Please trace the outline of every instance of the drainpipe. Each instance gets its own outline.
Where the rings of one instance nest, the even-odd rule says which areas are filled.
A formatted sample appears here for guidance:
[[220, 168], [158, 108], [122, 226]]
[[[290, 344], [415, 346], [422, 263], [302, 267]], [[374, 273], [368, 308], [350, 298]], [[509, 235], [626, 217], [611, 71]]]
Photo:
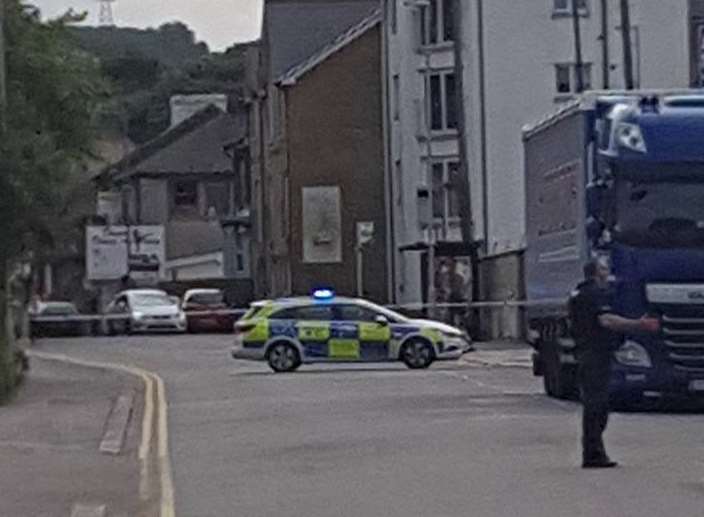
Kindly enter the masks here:
[[487, 124], [486, 101], [486, 81], [485, 58], [484, 23], [484, 0], [477, 0], [477, 7], [478, 28], [477, 32], [479, 60], [478, 58], [479, 72], [480, 119], [481, 174], [482, 180], [482, 221], [484, 240], [484, 254], [487, 255], [489, 251], [489, 206], [488, 183], [487, 146]]
[[391, 90], [389, 84], [390, 69], [389, 65], [388, 0], [384, 0], [384, 5], [381, 31], [382, 37], [381, 46], [382, 100], [382, 112], [384, 159], [384, 194], [386, 226], [385, 230], [386, 240], [386, 256], [387, 299], [392, 305], [396, 303], [396, 244], [394, 225], [394, 202], [393, 159], [391, 151], [391, 136], [393, 129], [392, 117], [390, 111], [389, 93]]

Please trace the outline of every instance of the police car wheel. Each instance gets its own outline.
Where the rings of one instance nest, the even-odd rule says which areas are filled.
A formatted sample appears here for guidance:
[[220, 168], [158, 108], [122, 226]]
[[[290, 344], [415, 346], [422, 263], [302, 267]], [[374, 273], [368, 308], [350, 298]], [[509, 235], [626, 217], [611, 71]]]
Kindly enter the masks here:
[[424, 340], [417, 339], [405, 344], [401, 352], [401, 358], [408, 368], [415, 369], [422, 369], [427, 368], [432, 364], [434, 357], [432, 346]]
[[267, 355], [267, 360], [270, 367], [276, 372], [290, 372], [295, 370], [300, 366], [301, 362], [300, 356], [297, 349], [289, 343], [275, 343], [270, 349]]

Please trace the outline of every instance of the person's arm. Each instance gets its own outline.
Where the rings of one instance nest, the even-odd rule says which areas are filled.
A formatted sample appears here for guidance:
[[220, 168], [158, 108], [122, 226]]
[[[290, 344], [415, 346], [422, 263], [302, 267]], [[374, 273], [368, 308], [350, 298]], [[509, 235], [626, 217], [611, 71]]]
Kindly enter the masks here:
[[598, 316], [599, 325], [607, 329], [619, 333], [642, 332], [652, 332], [657, 330], [657, 321], [651, 318], [643, 317], [636, 319], [625, 318], [612, 313], [605, 313]]

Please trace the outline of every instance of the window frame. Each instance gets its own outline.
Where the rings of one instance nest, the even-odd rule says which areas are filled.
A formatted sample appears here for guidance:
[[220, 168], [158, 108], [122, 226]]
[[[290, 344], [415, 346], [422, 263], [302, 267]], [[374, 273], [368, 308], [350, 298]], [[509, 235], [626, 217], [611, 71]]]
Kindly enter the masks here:
[[445, 14], [446, 9], [451, 11], [452, 2], [455, 0], [429, 0], [429, 5], [422, 8], [419, 18], [420, 21], [421, 47], [429, 48], [441, 46], [445, 46], [453, 44], [455, 40], [454, 31], [454, 23], [449, 28], [446, 24], [447, 18]]
[[[576, 0], [565, 0], [566, 4], [566, 8], [558, 8], [556, 4], [558, 0], [552, 0], [552, 18], [564, 18], [573, 16], [573, 11], [572, 13], [573, 6], [572, 2]], [[589, 0], [577, 0], [584, 3], [584, 7], [578, 7], [578, 13], [580, 17], [590, 17], [590, 9]]]
[[400, 101], [401, 93], [400, 74], [397, 73], [392, 76], [393, 96], [393, 120], [398, 122], [400, 119], [400, 109], [401, 99]]
[[[448, 77], [452, 77], [456, 95], [456, 85], [454, 69], [445, 69], [443, 70], [436, 70], [426, 71], [426, 92], [425, 96], [426, 102], [426, 111], [427, 117], [426, 124], [432, 134], [444, 134], [457, 132], [458, 120], [457, 106], [456, 99], [448, 97], [447, 89]], [[439, 93], [440, 113], [440, 127], [434, 127], [435, 120], [434, 119], [435, 97], [434, 93]], [[433, 84], [436, 77], [439, 88], [439, 92], [434, 91]], [[450, 114], [451, 107], [453, 111], [452, 118]], [[454, 121], [451, 127], [450, 121]]]
[[[554, 82], [555, 94], [558, 98], [576, 95], [577, 73], [577, 68], [576, 63], [570, 62], [561, 62], [553, 64], [554, 76]], [[593, 78], [592, 74], [593, 70], [593, 62], [582, 62], [583, 78], [583, 84], [584, 92], [593, 89]], [[558, 78], [558, 69], [567, 69], [569, 76], [569, 86], [568, 91], [560, 91], [558, 87], [559, 83]]]
[[[433, 220], [435, 224], [455, 224], [459, 222], [460, 218], [459, 205], [460, 201], [459, 197], [456, 199], [455, 204], [457, 208], [457, 213], [453, 214], [452, 206], [453, 208], [452, 196], [458, 196], [454, 189], [451, 176], [451, 167], [454, 165], [459, 169], [460, 164], [459, 157], [448, 157], [435, 160], [430, 163], [428, 183], [431, 187], [432, 210]], [[435, 188], [438, 184], [435, 180], [437, 166], [441, 167], [442, 180], [439, 191]], [[442, 207], [438, 216], [435, 204], [437, 198], [441, 198]]]
[[[336, 321], [355, 322], [375, 323], [377, 317], [383, 314], [377, 312], [370, 308], [350, 302], [346, 303], [334, 303], [333, 309]], [[352, 319], [343, 317], [343, 309], [346, 307], [352, 307], [358, 310], [367, 312], [370, 316], [370, 319], [362, 319], [358, 318]]]
[[[268, 317], [268, 319], [276, 320], [295, 321], [305, 321], [309, 322], [324, 321], [335, 321], [335, 310], [332, 304], [307, 304], [305, 305], [298, 305], [291, 307], [285, 307], [275, 312]], [[315, 309], [318, 308], [327, 308], [330, 313], [330, 319], [320, 318], [303, 318], [300, 311], [304, 311], [308, 309]]]
[[[198, 209], [198, 191], [199, 189], [197, 180], [189, 179], [176, 179], [173, 184], [173, 205], [175, 209], [189, 209], [191, 208]], [[178, 190], [180, 185], [187, 185], [194, 188], [192, 192], [193, 198], [192, 202], [184, 203], [179, 201], [179, 194]], [[191, 195], [189, 192], [189, 198]]]

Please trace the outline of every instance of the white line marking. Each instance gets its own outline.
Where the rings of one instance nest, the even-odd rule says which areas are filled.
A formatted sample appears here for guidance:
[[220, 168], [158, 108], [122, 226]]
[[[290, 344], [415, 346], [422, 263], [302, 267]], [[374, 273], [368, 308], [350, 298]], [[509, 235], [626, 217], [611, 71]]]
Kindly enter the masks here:
[[107, 509], [105, 505], [97, 505], [75, 504], [72, 509], [71, 513], [71, 517], [105, 517]]

